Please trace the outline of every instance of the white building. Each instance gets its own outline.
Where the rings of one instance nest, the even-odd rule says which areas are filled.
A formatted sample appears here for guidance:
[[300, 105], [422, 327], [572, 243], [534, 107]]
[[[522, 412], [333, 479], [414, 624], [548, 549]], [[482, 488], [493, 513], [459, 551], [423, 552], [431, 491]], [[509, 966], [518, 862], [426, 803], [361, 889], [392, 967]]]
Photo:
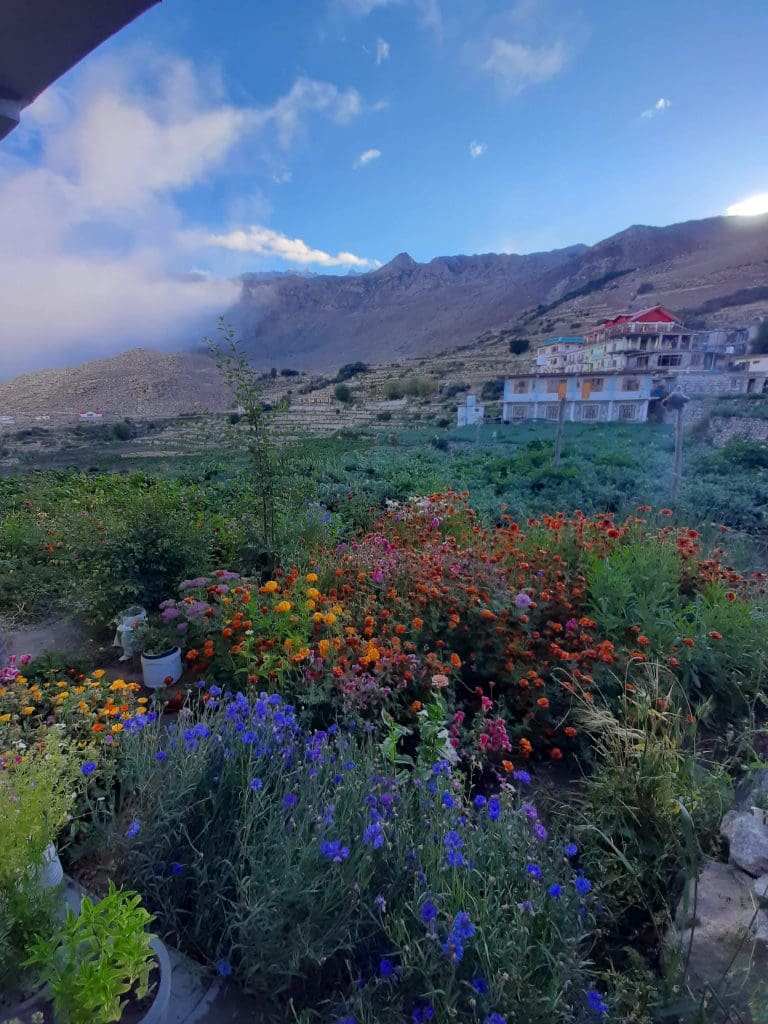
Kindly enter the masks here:
[[11, 425], [15, 424], [15, 420], [13, 417], [6, 415], [0, 415], [0, 426], [4, 426]]
[[478, 424], [484, 421], [485, 410], [484, 405], [477, 403], [476, 396], [470, 394], [466, 396], [464, 404], [459, 406], [457, 412], [457, 426], [460, 427]]
[[85, 422], [97, 422], [103, 420], [103, 410], [97, 409], [98, 410], [81, 411], [79, 414], [79, 420]]

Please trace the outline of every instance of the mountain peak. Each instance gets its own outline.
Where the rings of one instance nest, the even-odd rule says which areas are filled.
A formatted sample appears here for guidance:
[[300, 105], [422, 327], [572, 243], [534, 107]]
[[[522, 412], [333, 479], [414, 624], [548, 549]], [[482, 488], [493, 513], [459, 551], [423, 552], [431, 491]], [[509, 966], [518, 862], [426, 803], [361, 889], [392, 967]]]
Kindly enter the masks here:
[[408, 252], [401, 252], [378, 270], [383, 271], [400, 271], [412, 269], [418, 265]]

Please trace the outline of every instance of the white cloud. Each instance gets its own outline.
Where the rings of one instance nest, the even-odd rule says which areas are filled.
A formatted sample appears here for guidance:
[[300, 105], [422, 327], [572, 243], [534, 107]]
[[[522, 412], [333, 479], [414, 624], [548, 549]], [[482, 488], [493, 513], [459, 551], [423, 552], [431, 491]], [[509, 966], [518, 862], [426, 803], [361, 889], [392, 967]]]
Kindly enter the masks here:
[[190, 241], [243, 253], [250, 253], [267, 256], [275, 256], [289, 263], [327, 267], [367, 267], [379, 265], [376, 261], [360, 257], [348, 252], [340, 252], [335, 255], [310, 247], [302, 239], [289, 237], [262, 226], [253, 226], [246, 230], [234, 230], [224, 234], [210, 234], [202, 236], [198, 233], [191, 233]]
[[641, 113], [641, 117], [646, 118], [651, 118], [668, 109], [671, 105], [671, 101], [662, 97], [657, 100], [653, 107], [646, 109]]
[[292, 182], [292, 171], [288, 170], [274, 172], [272, 176], [272, 181], [276, 184], [286, 184]]
[[366, 17], [379, 8], [406, 3], [411, 3], [420, 14], [423, 24], [440, 35], [442, 31], [443, 23], [440, 0], [337, 0], [346, 11], [355, 17]]
[[753, 195], [745, 199], [731, 205], [726, 208], [726, 214], [730, 216], [754, 216], [768, 213], [768, 192]]
[[550, 45], [538, 48], [530, 47], [518, 42], [511, 42], [499, 37], [492, 39], [489, 55], [482, 65], [482, 69], [494, 75], [498, 83], [504, 90], [515, 94], [520, 92], [529, 85], [541, 83], [557, 75], [565, 67], [566, 51], [562, 41], [557, 41]]
[[442, 13], [439, 0], [414, 0], [422, 18], [423, 24], [434, 31], [439, 37], [442, 33], [443, 25]]
[[379, 149], [371, 148], [360, 154], [353, 163], [353, 167], [357, 169], [366, 165], [378, 159], [382, 156], [382, 152]]
[[376, 64], [379, 65], [384, 61], [388, 59], [390, 55], [390, 45], [387, 41], [380, 37], [376, 41]]
[[488, 145], [474, 140], [469, 144], [469, 150], [470, 156], [474, 159], [481, 157], [487, 152]]
[[365, 17], [377, 8], [386, 6], [392, 3], [399, 3], [401, 0], [341, 0], [343, 6], [353, 15]]
[[[216, 75], [170, 55], [156, 56], [142, 49], [90, 62], [68, 88], [56, 87], [26, 112], [17, 147], [0, 152], [0, 308], [2, 312], [0, 376], [64, 360], [77, 361], [139, 344], [157, 346], [195, 343], [238, 296], [240, 287], [234, 280], [188, 273], [211, 243], [193, 247], [176, 196], [191, 188], [208, 183], [236, 161], [235, 151], [251, 136], [261, 133], [270, 147], [272, 132], [283, 149], [304, 129], [309, 117], [319, 114], [342, 124], [362, 111], [362, 101], [355, 90], [340, 91], [333, 84], [299, 78], [285, 96], [263, 108], [239, 107], [226, 101]], [[353, 254], [328, 255], [288, 240], [282, 247], [274, 231], [260, 251], [330, 266], [363, 266]], [[249, 184], [249, 213], [260, 217], [269, 211], [258, 189]], [[241, 269], [222, 253], [217, 264], [233, 274]], [[232, 213], [231, 223], [244, 222]]]

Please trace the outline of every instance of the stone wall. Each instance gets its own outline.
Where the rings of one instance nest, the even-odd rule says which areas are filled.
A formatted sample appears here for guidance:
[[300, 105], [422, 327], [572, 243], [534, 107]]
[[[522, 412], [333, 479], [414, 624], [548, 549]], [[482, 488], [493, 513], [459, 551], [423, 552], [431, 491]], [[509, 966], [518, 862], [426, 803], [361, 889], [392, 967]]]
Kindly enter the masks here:
[[712, 443], [717, 447], [722, 447], [734, 438], [740, 438], [768, 442], [768, 419], [741, 417], [712, 417], [711, 422]]

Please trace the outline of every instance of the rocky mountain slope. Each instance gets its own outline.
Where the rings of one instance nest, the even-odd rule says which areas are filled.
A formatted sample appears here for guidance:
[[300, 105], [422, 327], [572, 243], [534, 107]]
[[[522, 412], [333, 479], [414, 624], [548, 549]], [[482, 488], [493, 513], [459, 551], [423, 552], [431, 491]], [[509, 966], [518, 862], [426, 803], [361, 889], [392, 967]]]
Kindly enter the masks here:
[[[232, 314], [254, 360], [261, 365], [295, 365], [307, 369], [326, 369], [357, 358], [371, 362], [394, 361], [444, 351], [472, 342], [487, 331], [523, 323], [533, 339], [583, 317], [584, 327], [613, 311], [659, 300], [696, 318], [708, 303], [716, 307], [723, 299], [729, 319], [753, 313], [748, 307], [758, 301], [768, 312], [768, 216], [754, 218], [713, 218], [658, 228], [634, 226], [591, 247], [581, 246], [530, 255], [494, 255], [442, 257], [420, 265], [404, 252], [376, 271], [354, 277], [314, 276], [265, 279], [258, 275], [244, 276], [242, 296]], [[708, 321], [717, 309], [708, 309]]]
[[[509, 362], [508, 339], [521, 334], [535, 342], [551, 335], [581, 332], [608, 315], [660, 302], [682, 313], [692, 326], [748, 323], [768, 312], [768, 215], [754, 218], [714, 218], [658, 228], [634, 226], [591, 247], [581, 245], [546, 253], [442, 257], [420, 265], [405, 253], [375, 271], [354, 276], [258, 274], [244, 276], [241, 299], [229, 313], [257, 366], [328, 372], [356, 359], [378, 365], [417, 360], [416, 370], [449, 377], [454, 364], [460, 380], [468, 369], [479, 379], [503, 373]], [[80, 409], [100, 407], [117, 416], [161, 417], [207, 409], [224, 410], [232, 403], [208, 356], [197, 352], [163, 354], [147, 349], [134, 349], [121, 355], [71, 368], [30, 373], [0, 385], [0, 413], [27, 420], [39, 414], [70, 421]], [[440, 353], [455, 353], [461, 361], [429, 363]]]

